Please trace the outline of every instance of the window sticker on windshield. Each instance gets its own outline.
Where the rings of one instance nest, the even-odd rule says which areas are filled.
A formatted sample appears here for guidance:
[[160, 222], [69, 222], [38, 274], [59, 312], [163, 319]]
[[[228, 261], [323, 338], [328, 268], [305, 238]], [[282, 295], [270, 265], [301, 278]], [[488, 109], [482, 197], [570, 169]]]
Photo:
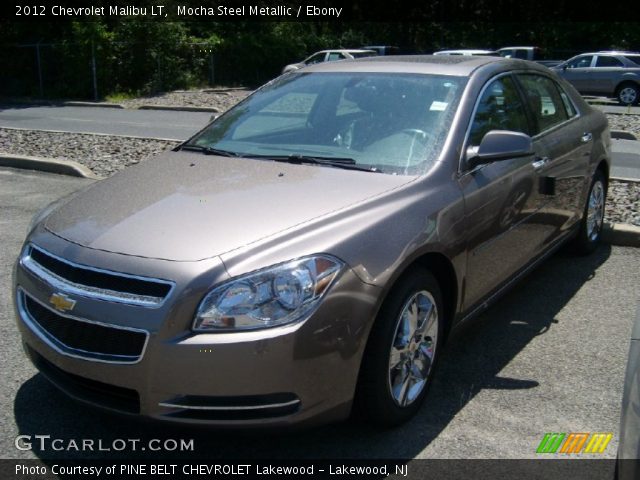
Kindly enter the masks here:
[[430, 107], [430, 111], [443, 111], [447, 108], [448, 104], [447, 102], [433, 101]]

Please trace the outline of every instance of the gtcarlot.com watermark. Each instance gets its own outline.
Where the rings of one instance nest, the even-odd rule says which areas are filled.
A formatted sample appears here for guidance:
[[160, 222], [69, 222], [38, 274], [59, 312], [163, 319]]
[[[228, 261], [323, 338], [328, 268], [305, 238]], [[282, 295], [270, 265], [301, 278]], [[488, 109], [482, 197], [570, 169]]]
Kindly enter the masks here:
[[49, 435], [20, 435], [15, 438], [14, 444], [16, 449], [20, 450], [57, 451], [71, 451], [86, 452], [90, 451], [109, 452], [134, 451], [175, 452], [181, 452], [194, 451], [194, 439], [151, 439], [145, 440], [138, 438], [118, 439], [70, 439], [56, 438]]

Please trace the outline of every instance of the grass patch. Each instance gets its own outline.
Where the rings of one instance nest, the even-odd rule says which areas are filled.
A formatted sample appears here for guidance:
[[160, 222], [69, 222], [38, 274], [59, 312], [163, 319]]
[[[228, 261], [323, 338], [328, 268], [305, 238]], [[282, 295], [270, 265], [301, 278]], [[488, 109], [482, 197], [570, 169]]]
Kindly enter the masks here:
[[105, 96], [105, 99], [107, 102], [116, 103], [123, 101], [133, 99], [138, 97], [135, 93], [127, 92], [116, 92]]

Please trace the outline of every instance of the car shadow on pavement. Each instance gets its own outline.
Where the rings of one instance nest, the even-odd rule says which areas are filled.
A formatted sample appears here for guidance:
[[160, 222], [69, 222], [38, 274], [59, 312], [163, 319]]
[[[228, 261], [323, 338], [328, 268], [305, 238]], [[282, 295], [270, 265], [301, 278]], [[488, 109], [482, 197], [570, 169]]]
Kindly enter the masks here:
[[531, 341], [553, 329], [557, 315], [608, 258], [611, 252], [610, 246], [604, 245], [588, 257], [578, 257], [561, 251], [545, 262], [463, 331], [452, 338], [444, 350], [426, 402], [416, 417], [403, 426], [388, 430], [379, 429], [358, 420], [306, 430], [287, 432], [232, 432], [201, 428], [189, 428], [134, 420], [85, 407], [67, 398], [38, 373], [19, 388], [14, 403], [14, 416], [20, 435], [50, 435], [52, 439], [64, 439], [58, 445], [66, 445], [73, 439], [79, 446], [84, 438], [102, 442], [103, 447], [110, 447], [115, 439], [141, 439], [140, 446], [152, 439], [194, 439], [195, 450], [188, 452], [157, 452], [126, 449], [122, 451], [99, 451], [96, 444], [93, 451], [78, 451], [73, 448], [55, 452], [49, 444], [44, 449], [33, 439], [33, 453], [47, 463], [51, 460], [110, 459], [149, 459], [164, 461], [167, 457], [178, 459], [232, 459], [253, 460], [276, 459], [412, 459], [436, 439], [458, 413], [477, 395], [485, 389], [534, 389], [539, 385], [535, 378], [508, 378], [499, 374]]

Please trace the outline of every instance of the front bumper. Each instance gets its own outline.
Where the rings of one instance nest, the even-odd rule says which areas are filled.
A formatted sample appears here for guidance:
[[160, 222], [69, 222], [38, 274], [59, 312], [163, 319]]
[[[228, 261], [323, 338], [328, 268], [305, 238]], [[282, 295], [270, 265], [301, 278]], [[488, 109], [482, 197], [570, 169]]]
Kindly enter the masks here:
[[[349, 268], [344, 271], [313, 314], [303, 322], [265, 330], [228, 333], [194, 333], [190, 329], [195, 311], [204, 294], [215, 284], [228, 278], [219, 259], [186, 263], [137, 258], [97, 251], [71, 244], [55, 236], [41, 232], [31, 240], [45, 251], [80, 265], [89, 265], [93, 268], [171, 280], [174, 285], [166, 300], [152, 307], [84, 296], [75, 291], [60, 291], [60, 287], [36, 274], [20, 261], [16, 264], [14, 290], [18, 324], [27, 353], [39, 370], [63, 391], [86, 403], [119, 412], [173, 422], [239, 427], [282, 426], [328, 422], [344, 418], [349, 414], [363, 351], [377, 306], [379, 290], [362, 282]], [[74, 334], [76, 326], [81, 325], [92, 335], [103, 335], [95, 323], [118, 334], [127, 329], [144, 332], [147, 336], [139, 358], [128, 358], [123, 362], [113, 357], [84, 354], [82, 348], [67, 349], [69, 343], [89, 341]], [[57, 310], [49, 303], [53, 294], [60, 294], [75, 303], [71, 314]], [[54, 333], [65, 340], [60, 343], [50, 335], [50, 325], [57, 325]], [[38, 320], [45, 312], [49, 323]], [[106, 339], [99, 345], [109, 345]]]

